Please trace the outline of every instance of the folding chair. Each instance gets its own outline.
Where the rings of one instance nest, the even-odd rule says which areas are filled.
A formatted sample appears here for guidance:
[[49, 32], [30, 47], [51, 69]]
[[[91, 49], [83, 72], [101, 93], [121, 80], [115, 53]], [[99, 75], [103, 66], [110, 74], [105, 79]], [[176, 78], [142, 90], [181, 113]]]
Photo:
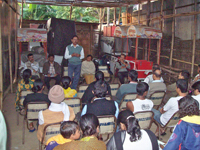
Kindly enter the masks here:
[[149, 99], [153, 101], [152, 102], [154, 103], [154, 108], [158, 110], [158, 109], [164, 98], [166, 92], [164, 91], [155, 91], [155, 92], [151, 94]]
[[60, 128], [61, 122], [56, 122], [58, 123], [54, 123], [46, 125], [44, 128], [41, 143], [39, 140], [39, 150], [42, 150], [42, 145], [45, 145], [48, 139], [59, 134], [60, 134]]
[[37, 101], [39, 102], [30, 102], [26, 104], [25, 109], [25, 114], [23, 122], [23, 130], [22, 135], [23, 133], [22, 138], [22, 144], [24, 144], [25, 136], [25, 124], [27, 124], [27, 128], [29, 128], [28, 125], [28, 121], [37, 121], [38, 119], [38, 115], [39, 111], [41, 111], [42, 109], [42, 111], [47, 109], [49, 106], [50, 105], [46, 102], [42, 101], [41, 102]]
[[142, 111], [138, 112], [134, 113], [134, 114], [137, 119], [141, 129], [150, 129], [153, 119], [154, 115], [155, 114], [151, 111]]
[[[23, 102], [25, 98], [28, 94], [32, 94], [33, 92], [30, 90], [22, 90], [20, 94], [19, 100], [20, 98], [20, 103], [23, 107]], [[17, 125], [19, 125], [19, 115], [25, 116], [24, 115], [26, 114], [22, 114], [20, 110], [18, 113], [17, 111]], [[19, 106], [20, 108], [20, 105]]]
[[107, 141], [109, 139], [109, 135], [115, 133], [117, 125], [116, 121], [116, 117], [113, 115], [106, 115], [104, 116], [97, 116], [99, 120], [100, 126], [100, 130], [99, 135], [107, 135], [107, 136], [106, 140], [103, 141]]
[[79, 86], [78, 89], [77, 95], [79, 98], [83, 98], [82, 97], [88, 86], [89, 85], [84, 85], [86, 86]]
[[126, 103], [129, 101], [134, 101], [132, 100], [136, 99], [137, 93], [131, 93], [124, 95], [124, 96], [119, 105], [119, 107], [120, 111], [124, 109], [126, 109]]
[[119, 84], [110, 84], [111, 91], [111, 95], [114, 96], [115, 96], [118, 90], [119, 86]]
[[75, 114], [76, 114], [81, 111], [81, 99], [77, 97], [73, 98], [65, 98], [63, 102], [64, 102], [69, 106], [73, 108]]

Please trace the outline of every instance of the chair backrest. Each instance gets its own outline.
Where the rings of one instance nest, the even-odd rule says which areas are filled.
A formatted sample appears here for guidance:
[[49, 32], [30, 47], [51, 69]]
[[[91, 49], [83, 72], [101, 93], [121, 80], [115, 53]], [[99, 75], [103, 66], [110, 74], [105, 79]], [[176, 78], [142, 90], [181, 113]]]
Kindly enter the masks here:
[[23, 102], [25, 98], [28, 94], [32, 94], [33, 92], [30, 90], [22, 90], [20, 94], [20, 102], [22, 106], [23, 104]]
[[110, 84], [111, 91], [111, 95], [114, 96], [116, 96], [117, 90], [118, 92], [119, 84]]
[[104, 73], [104, 77], [109, 77], [110, 75], [107, 69], [107, 66], [99, 66], [99, 70], [103, 72]]
[[86, 86], [79, 86], [78, 90], [77, 95], [79, 98], [83, 98], [82, 97], [88, 86], [89, 85], [84, 85]]
[[113, 115], [106, 115], [104, 116], [98, 116], [99, 121], [100, 125], [100, 130], [99, 134], [111, 134], [115, 132], [116, 130], [117, 125], [116, 121], [116, 117]]
[[172, 127], [176, 126], [176, 125], [180, 119], [179, 115], [179, 111], [178, 111], [175, 113], [174, 114], [169, 120], [166, 124], [165, 127], [167, 126], [168, 127]]
[[47, 109], [49, 106], [50, 105], [46, 102], [42, 101], [41, 102], [37, 101], [39, 102], [31, 102], [27, 103], [26, 107], [25, 105], [25, 110], [26, 114], [25, 117], [29, 120], [36, 120], [38, 119], [38, 115], [39, 111], [43, 110], [42, 111]]
[[139, 123], [141, 129], [150, 129], [154, 114], [152, 111], [140, 111], [142, 112], [138, 112], [134, 113], [135, 117], [138, 119], [138, 123]]
[[55, 123], [49, 124], [44, 127], [42, 139], [41, 144], [45, 144], [49, 138], [50, 138], [59, 134], [60, 134], [60, 128], [61, 122], [59, 122]]
[[73, 98], [65, 98], [63, 102], [64, 102], [69, 106], [73, 108], [75, 114], [76, 114], [81, 111], [81, 99], [77, 97]]
[[149, 99], [153, 101], [152, 102], [154, 103], [154, 106], [159, 106], [161, 104], [166, 92], [164, 91], [155, 91], [155, 92], [151, 94]]
[[126, 94], [121, 101], [119, 105], [119, 109], [122, 110], [122, 109], [126, 109], [126, 103], [129, 101], [134, 101], [132, 100], [136, 99], [137, 93], [129, 93], [131, 94]]

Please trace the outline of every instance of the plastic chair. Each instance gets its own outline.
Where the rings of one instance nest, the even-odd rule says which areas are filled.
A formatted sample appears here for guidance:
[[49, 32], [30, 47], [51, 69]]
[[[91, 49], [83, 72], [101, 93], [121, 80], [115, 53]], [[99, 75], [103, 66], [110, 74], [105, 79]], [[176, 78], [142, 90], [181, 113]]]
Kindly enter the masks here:
[[39, 102], [30, 102], [26, 104], [25, 109], [25, 114], [23, 122], [23, 130], [22, 134], [23, 132], [22, 139], [22, 144], [24, 144], [25, 140], [25, 124], [27, 124], [27, 128], [29, 129], [28, 125], [28, 121], [37, 121], [38, 119], [38, 115], [39, 111], [41, 111], [46, 110], [49, 106], [50, 105], [46, 102], [42, 101], [41, 102], [37, 101]]
[[141, 129], [150, 129], [151, 127], [154, 115], [155, 114], [151, 111], [142, 111], [138, 112], [134, 113], [134, 114], [137, 119]]
[[158, 109], [162, 102], [166, 93], [165, 91], [155, 91], [155, 92], [151, 94], [149, 99], [153, 101], [152, 102], [154, 103], [154, 108], [158, 110]]
[[84, 85], [86, 86], [79, 86], [78, 89], [77, 95], [79, 98], [83, 98], [82, 97], [88, 86], [89, 85]]
[[65, 98], [63, 102], [64, 102], [69, 106], [73, 108], [75, 114], [76, 114], [81, 111], [82, 104], [81, 103], [81, 99], [78, 97], [74, 97], [76, 98]]
[[124, 95], [124, 96], [119, 105], [119, 107], [120, 111], [124, 109], [126, 109], [126, 103], [129, 101], [134, 101], [132, 100], [136, 99], [137, 93], [131, 93]]
[[118, 84], [110, 84], [111, 91], [111, 95], [114, 96], [115, 96], [117, 92], [120, 85]]
[[106, 140], [103, 141], [107, 141], [109, 139], [109, 135], [115, 133], [117, 127], [116, 118], [114, 115], [105, 115], [103, 116], [97, 116], [99, 120], [100, 126], [100, 130], [99, 135], [107, 135], [107, 136]]

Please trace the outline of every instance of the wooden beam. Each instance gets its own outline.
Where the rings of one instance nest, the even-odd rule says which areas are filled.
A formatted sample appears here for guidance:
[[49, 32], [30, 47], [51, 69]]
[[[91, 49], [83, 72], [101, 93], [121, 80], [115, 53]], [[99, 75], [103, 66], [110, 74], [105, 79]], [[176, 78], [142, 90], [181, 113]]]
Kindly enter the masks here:
[[21, 14], [20, 27], [21, 28], [22, 28], [23, 20], [23, 6], [24, 0], [22, 0], [22, 3]]
[[150, 0], [148, 0], [147, 7], [147, 11], [146, 16], [147, 20], [146, 25], [149, 26], [150, 26], [150, 19], [149, 21], [150, 17], [151, 10], [150, 3], [151, 5]]
[[[18, 17], [18, 13], [16, 11], [15, 16], [16, 20], [15, 21], [15, 29], [16, 27], [15, 36], [15, 74], [14, 78], [13, 83], [17, 82], [17, 78], [18, 66], [18, 49], [17, 51], [18, 45], [17, 47], [18, 44], [17, 39], [17, 35], [18, 25], [17, 27], [18, 22], [17, 17]], [[16, 3], [16, 10], [17, 8], [17, 1]]]
[[116, 6], [114, 9], [114, 18], [113, 25], [116, 25]]
[[160, 21], [160, 29], [162, 32], [163, 26], [163, 18], [162, 20], [163, 12], [163, 8], [164, 0], [161, 0], [161, 5], [160, 18], [161, 16]]
[[110, 9], [111, 8], [107, 7], [107, 26], [109, 26], [110, 16]]
[[160, 64], [160, 59], [161, 45], [161, 39], [160, 39], [158, 40], [157, 41], [157, 64]]
[[[0, 76], [0, 108], [2, 111], [3, 105], [3, 71], [2, 56], [2, 51], [3, 53], [2, 48], [2, 32], [1, 28], [2, 30], [1, 25], [2, 22], [0, 21], [0, 73], [1, 71]], [[2, 5], [0, 5], [0, 10], [2, 10]], [[1, 12], [0, 14], [0, 19], [1, 21]]]
[[70, 19], [71, 21], [72, 10], [72, 6], [71, 4], [70, 11]]
[[120, 24], [121, 12], [121, 6], [120, 8], [118, 20], [118, 26]]
[[125, 23], [128, 24], [128, 7], [126, 7], [126, 19]]
[[138, 16], [138, 23], [140, 26], [140, 5], [139, 3], [139, 7]]

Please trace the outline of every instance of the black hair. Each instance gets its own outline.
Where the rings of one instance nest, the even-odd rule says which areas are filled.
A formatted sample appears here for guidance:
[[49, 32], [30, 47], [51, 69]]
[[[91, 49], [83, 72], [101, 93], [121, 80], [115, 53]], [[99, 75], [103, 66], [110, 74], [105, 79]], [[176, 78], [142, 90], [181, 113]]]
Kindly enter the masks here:
[[136, 89], [138, 95], [143, 96], [144, 92], [148, 91], [149, 89], [149, 85], [148, 84], [144, 82], [141, 82], [137, 84]]
[[32, 74], [30, 69], [26, 69], [23, 71], [23, 75], [22, 76], [25, 83], [25, 84], [29, 84], [29, 78], [30, 78]]
[[200, 81], [195, 82], [192, 86], [192, 87], [195, 91], [197, 88], [200, 93]]
[[30, 56], [34, 56], [32, 55], [34, 54], [30, 53], [26, 56], [29, 58]]
[[158, 68], [157, 68], [153, 70], [153, 74], [158, 78], [161, 78], [161, 73], [159, 74], [156, 72], [157, 70], [162, 71]]
[[80, 127], [83, 133], [83, 135], [84, 137], [93, 135], [97, 133], [97, 130], [96, 130], [99, 125], [100, 125], [99, 122], [98, 118], [93, 114], [88, 113], [88, 114], [83, 115], [80, 120]]
[[159, 65], [155, 63], [156, 64], [153, 64], [152, 70], [159, 69], [160, 71], [160, 66]]
[[92, 60], [93, 58], [93, 56], [89, 54], [89, 55], [86, 56], [88, 57], [86, 58], [91, 57]]
[[126, 127], [127, 132], [130, 136], [130, 141], [133, 142], [139, 140], [141, 138], [141, 134], [140, 127], [138, 121], [135, 117], [132, 111], [128, 110], [123, 110], [125, 111], [121, 111], [118, 116], [118, 124], [123, 123]]
[[35, 93], [38, 93], [36, 92], [41, 91], [44, 85], [44, 82], [40, 79], [36, 79], [33, 85], [32, 91]]
[[72, 39], [75, 37], [77, 37], [79, 39], [77, 35], [73, 35], [75, 36], [72, 36], [71, 40]]
[[122, 53], [121, 56], [127, 57], [126, 56], [126, 55]]
[[70, 138], [71, 135], [76, 133], [77, 129], [79, 129], [78, 123], [77, 123], [74, 121], [65, 121], [61, 123], [60, 130], [61, 135], [65, 138]]
[[178, 101], [179, 109], [180, 118], [181, 118], [188, 115], [189, 116], [195, 115], [199, 115], [199, 105], [198, 101], [197, 101], [192, 97], [189, 95], [186, 96], [182, 98]]
[[104, 81], [104, 73], [102, 71], [98, 71], [95, 73], [95, 77], [97, 81], [99, 80]]
[[94, 85], [94, 89], [93, 90], [95, 97], [100, 98], [105, 97], [107, 93], [108, 87], [105, 81], [98, 80], [98, 82], [97, 80], [95, 84]]
[[64, 89], [66, 89], [70, 86], [71, 80], [72, 79], [68, 76], [64, 76], [64, 78], [63, 76], [61, 81]]
[[199, 69], [200, 67], [200, 62], [198, 65]]
[[187, 70], [183, 70], [180, 72], [182, 76], [183, 76], [185, 80], [188, 80], [190, 78], [190, 74]]
[[188, 88], [188, 81], [184, 79], [178, 79], [176, 82], [177, 89], [178, 87], [180, 89], [182, 93], [186, 93]]
[[136, 81], [137, 83], [138, 74], [136, 70], [130, 70], [128, 73], [128, 75], [131, 79], [132, 81]]
[[53, 57], [54, 59], [54, 54], [50, 54], [49, 53], [48, 58]]

